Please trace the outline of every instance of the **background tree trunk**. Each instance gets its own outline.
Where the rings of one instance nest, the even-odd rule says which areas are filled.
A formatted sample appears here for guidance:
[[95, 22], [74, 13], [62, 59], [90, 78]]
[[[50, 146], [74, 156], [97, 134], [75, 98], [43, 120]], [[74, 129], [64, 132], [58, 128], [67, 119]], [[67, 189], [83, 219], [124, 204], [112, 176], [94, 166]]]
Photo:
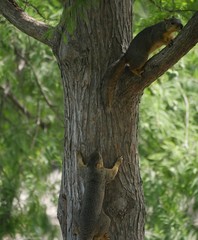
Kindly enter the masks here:
[[[64, 89], [65, 111], [65, 147], [63, 168], [62, 185], [59, 200], [59, 206], [58, 215], [63, 233], [64, 239], [75, 239], [73, 234], [74, 218], [74, 213], [80, 206], [83, 190], [82, 180], [77, 172], [76, 151], [81, 151], [86, 158], [96, 149], [101, 151], [104, 161], [106, 167], [111, 167], [118, 156], [122, 155], [125, 158], [118, 176], [106, 189], [106, 195], [104, 205], [105, 211], [112, 219], [110, 233], [111, 239], [125, 239], [136, 240], [144, 238], [144, 206], [139, 169], [139, 163], [137, 145], [137, 132], [139, 104], [141, 93], [137, 94], [132, 91], [126, 93], [120, 99], [119, 92], [111, 112], [106, 111], [102, 99], [102, 94], [101, 87], [104, 75], [110, 63], [118, 59], [122, 51], [121, 46], [126, 48], [131, 41], [132, 7], [130, 0], [122, 1], [115, 1], [101, 1], [100, 6], [94, 7], [84, 12], [87, 20], [84, 22], [82, 18], [78, 18], [76, 31], [72, 37], [69, 37], [65, 30], [63, 32], [59, 52], [56, 53], [61, 71]], [[69, 40], [66, 45], [65, 38], [65, 34]]]

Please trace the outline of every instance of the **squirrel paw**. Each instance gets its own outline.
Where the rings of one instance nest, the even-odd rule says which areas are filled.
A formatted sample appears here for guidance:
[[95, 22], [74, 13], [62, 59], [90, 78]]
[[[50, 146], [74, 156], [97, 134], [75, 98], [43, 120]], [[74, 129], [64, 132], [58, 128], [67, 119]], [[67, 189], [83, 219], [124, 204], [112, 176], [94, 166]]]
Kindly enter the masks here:
[[120, 165], [123, 161], [123, 157], [121, 155], [117, 160], [117, 164], [119, 164]]

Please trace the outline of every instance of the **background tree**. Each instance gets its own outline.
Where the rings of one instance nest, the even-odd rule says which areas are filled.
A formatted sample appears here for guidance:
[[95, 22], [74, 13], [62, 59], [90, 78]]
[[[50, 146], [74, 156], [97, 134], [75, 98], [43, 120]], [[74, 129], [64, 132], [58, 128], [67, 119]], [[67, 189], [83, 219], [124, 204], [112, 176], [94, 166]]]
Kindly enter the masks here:
[[[109, 64], [118, 58], [121, 52], [121, 44], [126, 48], [130, 41], [131, 18], [130, 1], [124, 3], [119, 1], [109, 3], [103, 2], [98, 5], [86, 7], [73, 4], [69, 9], [66, 5], [59, 25], [55, 28], [51, 28], [45, 24], [36, 22], [31, 18], [27, 17], [14, 3], [2, 0], [0, 9], [4, 16], [23, 31], [53, 48], [54, 53], [57, 58], [62, 75], [65, 98], [65, 149], [64, 156], [62, 189], [59, 202], [59, 213], [63, 234], [66, 240], [65, 210], [66, 206], [65, 197], [67, 197], [67, 222], [68, 226], [67, 237], [71, 240], [72, 230], [70, 226], [72, 219], [71, 210], [79, 206], [79, 197], [82, 190], [77, 188], [78, 176], [76, 171], [75, 152], [80, 149], [87, 156], [96, 148], [101, 149], [107, 166], [112, 164], [116, 156], [123, 154], [125, 161], [118, 181], [108, 188], [107, 197], [105, 204], [107, 213], [114, 219], [111, 230], [119, 239], [143, 239], [144, 208], [138, 164], [137, 147], [137, 126], [139, 102], [143, 89], [153, 81], [172, 65], [196, 43], [197, 39], [196, 25], [197, 15], [193, 18], [171, 49], [165, 50], [148, 63], [141, 84], [131, 80], [131, 75], [126, 72], [124, 76], [126, 85], [119, 86], [119, 94], [117, 104], [112, 110], [111, 114], [105, 112], [101, 100], [100, 88], [104, 74]], [[152, 69], [156, 63], [161, 67]], [[77, 24], [71, 24], [70, 17]], [[78, 16], [83, 12], [83, 18]], [[79, 39], [86, 39], [86, 41], [79, 41]], [[74, 31], [72, 26], [76, 27]]]

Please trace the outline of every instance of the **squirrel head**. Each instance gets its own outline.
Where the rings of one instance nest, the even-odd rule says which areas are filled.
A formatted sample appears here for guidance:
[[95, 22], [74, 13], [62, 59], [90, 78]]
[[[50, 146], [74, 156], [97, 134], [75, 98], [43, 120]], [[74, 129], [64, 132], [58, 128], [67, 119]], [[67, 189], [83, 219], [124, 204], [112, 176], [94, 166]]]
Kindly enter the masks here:
[[101, 154], [97, 151], [96, 151], [92, 153], [89, 158], [87, 165], [87, 167], [94, 168], [103, 168], [103, 160]]
[[180, 20], [174, 17], [170, 17], [172, 18], [164, 19], [165, 25], [167, 32], [175, 32], [180, 31], [183, 27], [183, 26]]

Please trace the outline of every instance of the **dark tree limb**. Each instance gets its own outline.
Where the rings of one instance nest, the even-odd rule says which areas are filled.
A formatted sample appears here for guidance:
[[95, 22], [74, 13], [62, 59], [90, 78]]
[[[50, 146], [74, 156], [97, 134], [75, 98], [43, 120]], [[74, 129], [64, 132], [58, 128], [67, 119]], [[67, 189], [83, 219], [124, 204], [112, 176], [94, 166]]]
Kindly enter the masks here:
[[31, 17], [22, 10], [17, 4], [14, 0], [0, 0], [0, 13], [11, 23], [20, 30], [28, 35], [45, 44], [53, 48], [55, 43], [55, 33], [54, 35], [55, 28], [52, 27], [46, 24]]

